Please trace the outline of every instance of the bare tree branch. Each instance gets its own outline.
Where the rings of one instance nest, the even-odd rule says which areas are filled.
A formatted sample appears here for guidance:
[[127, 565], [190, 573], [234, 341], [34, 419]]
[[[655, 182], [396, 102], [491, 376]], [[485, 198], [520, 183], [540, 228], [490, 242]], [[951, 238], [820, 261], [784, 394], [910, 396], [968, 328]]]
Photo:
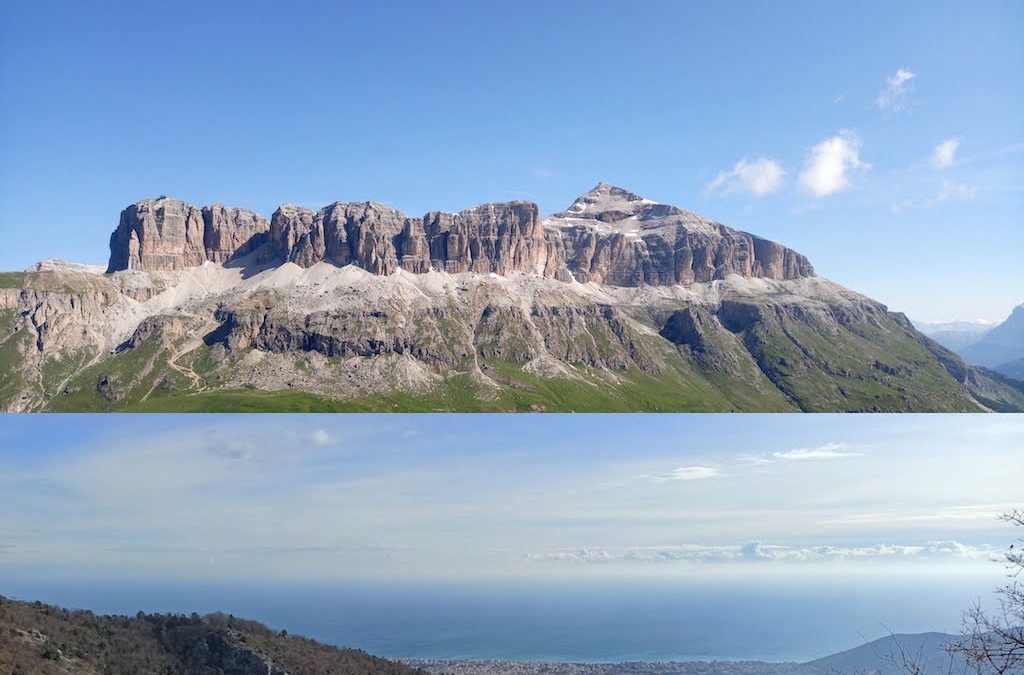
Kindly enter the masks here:
[[[1024, 539], [1018, 538], [1017, 542], [1010, 545], [1005, 555], [1005, 562], [1011, 582], [996, 591], [998, 609], [987, 612], [978, 601], [963, 613], [963, 635], [950, 642], [946, 648], [950, 654], [962, 656], [968, 665], [980, 675], [1024, 675], [1024, 585], [1018, 579], [1024, 569], [1024, 552], [1019, 544], [1024, 543]], [[999, 518], [1016, 527], [1024, 527], [1024, 509], [1015, 509]]]

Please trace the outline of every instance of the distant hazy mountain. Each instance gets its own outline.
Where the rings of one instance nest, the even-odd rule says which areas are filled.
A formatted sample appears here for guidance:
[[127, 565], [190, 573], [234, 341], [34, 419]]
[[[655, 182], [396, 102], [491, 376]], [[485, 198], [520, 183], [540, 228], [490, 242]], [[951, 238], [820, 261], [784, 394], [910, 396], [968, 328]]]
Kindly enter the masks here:
[[916, 320], [911, 320], [918, 330], [948, 348], [959, 353], [961, 349], [978, 341], [997, 324], [983, 321], [924, 322]]
[[805, 663], [750, 661], [683, 661], [600, 663], [524, 662], [491, 660], [447, 659], [411, 659], [406, 662], [424, 669], [435, 675], [904, 675], [908, 672], [897, 665], [904, 662], [919, 667], [918, 675], [965, 675], [965, 665], [962, 659], [951, 659], [943, 647], [955, 636], [932, 632], [919, 634], [899, 634], [885, 637], [836, 654]]
[[927, 322], [913, 321], [917, 329], [943, 346], [957, 353], [969, 364], [988, 368], [1008, 377], [1024, 381], [1024, 303], [1014, 309], [1010, 316], [1002, 323], [992, 324], [980, 321]]
[[951, 660], [944, 648], [954, 636], [942, 633], [930, 632], [918, 634], [896, 634], [875, 640], [849, 650], [828, 656], [805, 664], [825, 673], [847, 674], [862, 673], [879, 673], [883, 675], [903, 675], [907, 672], [896, 665], [905, 659], [921, 667], [924, 675], [956, 675], [965, 671], [965, 664], [962, 659]]
[[1016, 379], [1024, 379], [1024, 304], [1016, 307], [1005, 321], [986, 332], [976, 341], [958, 351], [968, 363], [984, 366]]

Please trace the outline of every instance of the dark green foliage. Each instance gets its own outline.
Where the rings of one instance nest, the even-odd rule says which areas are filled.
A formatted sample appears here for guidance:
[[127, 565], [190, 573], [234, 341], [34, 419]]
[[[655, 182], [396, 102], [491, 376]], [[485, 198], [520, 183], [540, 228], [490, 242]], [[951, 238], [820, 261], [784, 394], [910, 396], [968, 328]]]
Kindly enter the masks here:
[[257, 622], [217, 613], [206, 617], [139, 613], [134, 616], [99, 616], [87, 611], [70, 611], [38, 603], [29, 603], [0, 598], [0, 673], [20, 673], [24, 675], [48, 675], [60, 673], [101, 673], [105, 675], [292, 675], [422, 675], [424, 671], [372, 656], [360, 650], [335, 648], [309, 639], [276, 632]]

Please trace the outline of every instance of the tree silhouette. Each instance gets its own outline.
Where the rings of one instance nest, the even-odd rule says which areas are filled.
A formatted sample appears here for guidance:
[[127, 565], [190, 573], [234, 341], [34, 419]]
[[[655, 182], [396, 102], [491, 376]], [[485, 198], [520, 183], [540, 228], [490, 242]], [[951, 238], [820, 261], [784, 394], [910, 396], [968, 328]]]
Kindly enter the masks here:
[[[1018, 538], [1017, 542], [1011, 544], [1005, 556], [1010, 581], [996, 591], [998, 608], [988, 611], [984, 610], [979, 601], [964, 612], [962, 635], [949, 643], [946, 648], [950, 654], [962, 656], [970, 667], [981, 674], [1010, 675], [1024, 673], [1024, 586], [1020, 578], [1024, 568], [1024, 551], [1015, 544], [1024, 543], [1024, 538]], [[1016, 509], [1001, 516], [1001, 519], [1017, 527], [1024, 527], [1024, 509]]]

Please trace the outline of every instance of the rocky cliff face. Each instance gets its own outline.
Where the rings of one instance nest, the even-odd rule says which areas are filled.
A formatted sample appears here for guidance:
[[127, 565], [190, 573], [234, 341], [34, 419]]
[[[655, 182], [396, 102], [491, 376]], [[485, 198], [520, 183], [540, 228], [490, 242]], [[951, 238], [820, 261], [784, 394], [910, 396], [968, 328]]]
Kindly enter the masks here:
[[434, 269], [440, 271], [509, 274], [519, 271], [543, 274], [547, 252], [543, 228], [536, 205], [525, 202], [488, 204], [454, 214], [431, 211], [422, 218], [412, 218], [392, 208], [372, 202], [346, 204], [338, 201], [317, 212], [288, 205], [281, 207], [273, 214], [268, 245], [259, 253], [262, 261], [290, 261], [306, 268], [323, 261], [339, 266], [352, 264], [376, 274], [390, 274], [400, 268], [411, 273], [424, 273]]
[[51, 261], [0, 279], [0, 359], [0, 409], [11, 410], [204, 409], [205, 402], [279, 410], [296, 394], [315, 409], [430, 410], [864, 410], [903, 411], [1024, 410], [1024, 385], [967, 365], [878, 303], [816, 276], [807, 259], [788, 248], [602, 183], [563, 211], [543, 220], [533, 203], [517, 201], [413, 218], [382, 204], [336, 202], [317, 211], [283, 204], [268, 222], [249, 210], [218, 206], [199, 208], [168, 198], [143, 201], [126, 209], [111, 240], [110, 270]]
[[259, 215], [249, 210], [216, 205], [200, 209], [182, 201], [165, 197], [140, 201], [122, 211], [119, 224], [110, 239], [110, 257], [107, 271], [132, 270], [158, 271], [177, 270], [198, 266], [209, 260], [218, 263], [228, 262], [233, 256], [246, 254], [262, 242], [262, 238], [269, 229], [269, 224]]
[[204, 237], [205, 259], [215, 263], [224, 263], [247, 254], [264, 244], [270, 226], [264, 218], [252, 211], [245, 209], [215, 205], [202, 208], [202, 216], [204, 224]]
[[699, 217], [675, 207], [659, 204], [603, 183], [578, 199], [567, 211], [541, 221], [537, 205], [522, 201], [482, 205], [456, 213], [431, 212], [420, 218], [410, 217], [390, 207], [372, 202], [331, 204], [317, 212], [285, 204], [274, 213], [269, 224], [252, 211], [216, 206], [200, 209], [172, 199], [145, 200], [126, 209], [111, 240], [110, 270], [177, 270], [207, 261], [220, 263], [255, 252], [260, 263], [293, 262], [305, 268], [324, 261], [338, 266], [351, 264], [377, 274], [390, 274], [399, 269], [414, 273], [436, 271], [507, 275], [525, 273], [566, 281], [574, 280], [620, 286], [673, 285], [722, 279], [731, 274], [780, 280], [813, 276], [813, 269], [805, 257], [783, 246]]
[[[972, 369], [879, 304], [818, 277], [783, 280], [737, 277], [686, 285], [634, 286], [565, 283], [542, 275], [453, 274], [437, 270], [420, 274], [375, 274], [356, 265], [303, 267], [292, 262], [260, 269], [212, 264], [180, 271], [110, 273], [71, 266], [26, 271], [17, 288], [0, 292], [0, 363], [0, 407], [8, 411], [43, 410], [203, 409], [204, 401], [217, 401], [218, 409], [250, 399], [272, 411], [293, 395], [314, 397], [316, 409], [427, 410], [814, 410], [948, 411], [1024, 409], [1024, 389], [990, 373]], [[376, 242], [347, 240], [341, 249], [387, 265], [390, 257], [374, 253]], [[506, 247], [500, 229], [493, 240], [497, 259], [511, 261], [536, 249]]]
[[546, 221], [554, 243], [568, 270], [579, 281], [624, 286], [687, 284], [725, 278], [729, 274], [778, 280], [814, 276], [813, 268], [805, 257], [779, 244], [707, 220], [676, 207], [657, 203], [616, 187], [603, 183], [578, 199], [567, 211], [554, 215]]
[[205, 259], [204, 226], [200, 209], [181, 201], [163, 197], [156, 199], [147, 199], [130, 206], [122, 211], [118, 227], [111, 236], [110, 243], [111, 255], [107, 272], [130, 269], [147, 270], [174, 270], [200, 265]]

